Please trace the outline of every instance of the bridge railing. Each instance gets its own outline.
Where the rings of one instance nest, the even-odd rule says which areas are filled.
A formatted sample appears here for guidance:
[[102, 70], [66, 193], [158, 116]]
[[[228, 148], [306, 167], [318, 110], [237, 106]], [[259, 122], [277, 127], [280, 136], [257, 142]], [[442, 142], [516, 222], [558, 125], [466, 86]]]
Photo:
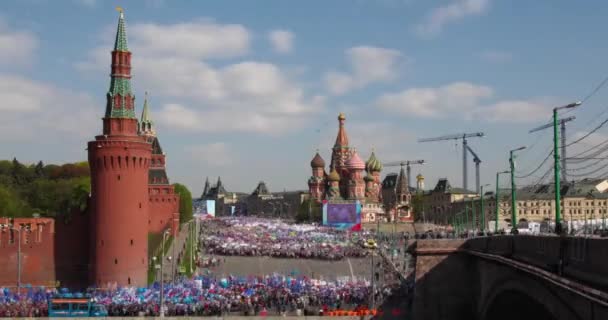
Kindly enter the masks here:
[[585, 283], [592, 287], [602, 290], [608, 290], [608, 239], [572, 237], [517, 235], [519, 236], [500, 236], [473, 238], [465, 242], [462, 249], [469, 250], [501, 256], [523, 262], [577, 281]]

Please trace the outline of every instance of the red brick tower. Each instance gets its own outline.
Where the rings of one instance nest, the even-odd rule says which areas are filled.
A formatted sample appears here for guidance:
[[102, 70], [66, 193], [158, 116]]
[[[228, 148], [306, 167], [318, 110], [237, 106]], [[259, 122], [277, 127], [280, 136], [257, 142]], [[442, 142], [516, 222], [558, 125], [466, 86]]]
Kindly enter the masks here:
[[318, 152], [311, 161], [312, 175], [309, 179], [308, 183], [309, 187], [309, 191], [312, 198], [316, 200], [322, 200], [325, 193], [326, 180], [325, 177], [326, 175], [324, 167], [325, 167], [325, 162]]
[[344, 114], [340, 113], [338, 117], [339, 125], [339, 129], [334, 146], [332, 150], [332, 157], [330, 165], [330, 173], [334, 168], [340, 176], [340, 195], [345, 199], [349, 197], [348, 193], [350, 174], [346, 164], [352, 155], [352, 153], [349, 147], [348, 137], [344, 126], [346, 118]]
[[150, 233], [161, 233], [170, 228], [173, 235], [177, 236], [179, 229], [179, 195], [175, 193], [174, 186], [170, 184], [166, 171], [166, 157], [163, 151], [156, 133], [153, 122], [150, 115], [148, 104], [147, 91], [142, 110], [142, 115], [139, 124], [140, 135], [151, 144], [152, 148], [151, 159], [149, 169], [149, 177], [148, 181], [149, 187], [149, 209], [148, 220]]
[[123, 11], [120, 13], [114, 49], [111, 54], [112, 59], [110, 88], [107, 97], [106, 111], [103, 120], [103, 135], [96, 136], [94, 141], [88, 142], [88, 153], [91, 172], [91, 192], [93, 212], [92, 225], [92, 280], [96, 286], [105, 286], [114, 283], [121, 285], [146, 285], [148, 264], [147, 253], [148, 215], [148, 175], [151, 146], [143, 137], [138, 135], [138, 124], [134, 108], [135, 99], [131, 89], [131, 54], [128, 50]]
[[383, 167], [381, 162], [377, 158], [373, 150], [370, 157], [366, 163], [366, 170], [368, 173], [365, 178], [366, 184], [366, 198], [373, 202], [378, 202], [380, 198], [380, 183], [381, 185], [380, 177], [380, 173]]
[[352, 155], [346, 164], [347, 169], [350, 173], [348, 184], [348, 198], [353, 200], [358, 199], [363, 199], [365, 196], [365, 184], [363, 174], [365, 170], [365, 164], [361, 158], [358, 155], [356, 151], [353, 151]]

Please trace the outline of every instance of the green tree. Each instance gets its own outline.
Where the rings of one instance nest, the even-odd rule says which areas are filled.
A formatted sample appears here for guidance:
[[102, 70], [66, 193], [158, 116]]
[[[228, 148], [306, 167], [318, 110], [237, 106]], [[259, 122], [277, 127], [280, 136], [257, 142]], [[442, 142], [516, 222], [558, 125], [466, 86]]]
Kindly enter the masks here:
[[424, 203], [424, 199], [422, 194], [418, 193], [414, 195], [411, 198], [413, 213], [416, 221], [420, 221], [423, 219]]
[[4, 175], [8, 176], [11, 175], [11, 171], [13, 166], [12, 162], [7, 160], [0, 160], [0, 175]]
[[322, 223], [322, 208], [321, 204], [314, 200], [309, 199], [302, 202], [299, 207], [296, 215], [295, 219], [297, 223], [312, 222]]
[[192, 197], [191, 193], [186, 186], [178, 183], [173, 184], [175, 191], [180, 197], [179, 207], [180, 217], [180, 225], [192, 219], [193, 215], [192, 201]]
[[34, 170], [36, 178], [40, 178], [44, 177], [45, 172], [44, 171], [44, 165], [42, 161], [39, 161], [36, 165]]
[[18, 194], [14, 192], [10, 189], [4, 186], [0, 186], [0, 216], [7, 217], [22, 217], [29, 216], [31, 210], [23, 200], [19, 198]]

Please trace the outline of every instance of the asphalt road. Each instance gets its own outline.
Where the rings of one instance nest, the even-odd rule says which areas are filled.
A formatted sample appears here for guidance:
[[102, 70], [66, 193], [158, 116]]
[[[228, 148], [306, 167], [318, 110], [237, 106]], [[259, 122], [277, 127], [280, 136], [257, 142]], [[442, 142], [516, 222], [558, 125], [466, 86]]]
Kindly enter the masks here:
[[353, 276], [357, 279], [370, 279], [371, 273], [371, 262], [370, 258], [351, 258], [338, 261], [331, 261], [307, 259], [292, 259], [265, 257], [215, 256], [219, 259], [226, 259], [226, 263], [222, 262], [219, 266], [208, 269], [214, 274], [219, 276], [226, 275], [237, 275], [241, 276], [270, 274], [275, 272], [285, 274], [290, 274], [294, 272], [297, 274], [315, 278], [331, 280]]

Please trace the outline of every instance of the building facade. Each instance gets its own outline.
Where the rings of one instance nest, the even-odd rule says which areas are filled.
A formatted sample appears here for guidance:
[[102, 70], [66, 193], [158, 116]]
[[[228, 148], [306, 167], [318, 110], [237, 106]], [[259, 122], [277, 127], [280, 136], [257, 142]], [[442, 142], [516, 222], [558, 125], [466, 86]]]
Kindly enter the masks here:
[[342, 203], [359, 201], [362, 206], [361, 218], [363, 222], [375, 221], [376, 215], [383, 211], [380, 175], [382, 169], [382, 165], [373, 152], [367, 162], [362, 161], [355, 148], [349, 146], [349, 142], [345, 127], [346, 116], [341, 112], [338, 117], [339, 126], [336, 140], [332, 150], [331, 160], [328, 173], [325, 168], [326, 163], [317, 151], [311, 162], [312, 174], [308, 181], [310, 197], [317, 202], [325, 201]]
[[[601, 220], [608, 217], [608, 180], [600, 179], [587, 179], [565, 183], [561, 187], [561, 207], [562, 219], [566, 221], [580, 221]], [[552, 184], [539, 185], [520, 188], [516, 193], [516, 223], [555, 221], [555, 208], [554, 189]], [[481, 205], [481, 197], [469, 193], [465, 196], [455, 197], [449, 205], [444, 204], [441, 208], [448, 208], [450, 209], [439, 210], [430, 216], [432, 222], [439, 224], [450, 224], [454, 215], [467, 211], [471, 215], [474, 211], [476, 216], [475, 226], [480, 229]], [[499, 194], [498, 223], [499, 229], [512, 228], [511, 189], [500, 189]], [[485, 214], [486, 228], [492, 230], [496, 219], [496, 197], [494, 192], [486, 192], [484, 196], [484, 203], [483, 214]]]
[[422, 198], [422, 219], [428, 222], [433, 222], [437, 224], [447, 224], [451, 213], [455, 212], [454, 206], [466, 199], [474, 199], [477, 195], [474, 191], [466, 190], [462, 188], [452, 187], [447, 178], [439, 179], [433, 190], [424, 192]]
[[404, 222], [413, 222], [414, 218], [413, 209], [411, 204], [412, 192], [407, 184], [407, 177], [404, 169], [402, 166], [399, 174], [393, 173], [387, 175], [383, 181], [382, 186], [382, 196], [384, 207], [387, 215], [383, 218], [387, 221]]

